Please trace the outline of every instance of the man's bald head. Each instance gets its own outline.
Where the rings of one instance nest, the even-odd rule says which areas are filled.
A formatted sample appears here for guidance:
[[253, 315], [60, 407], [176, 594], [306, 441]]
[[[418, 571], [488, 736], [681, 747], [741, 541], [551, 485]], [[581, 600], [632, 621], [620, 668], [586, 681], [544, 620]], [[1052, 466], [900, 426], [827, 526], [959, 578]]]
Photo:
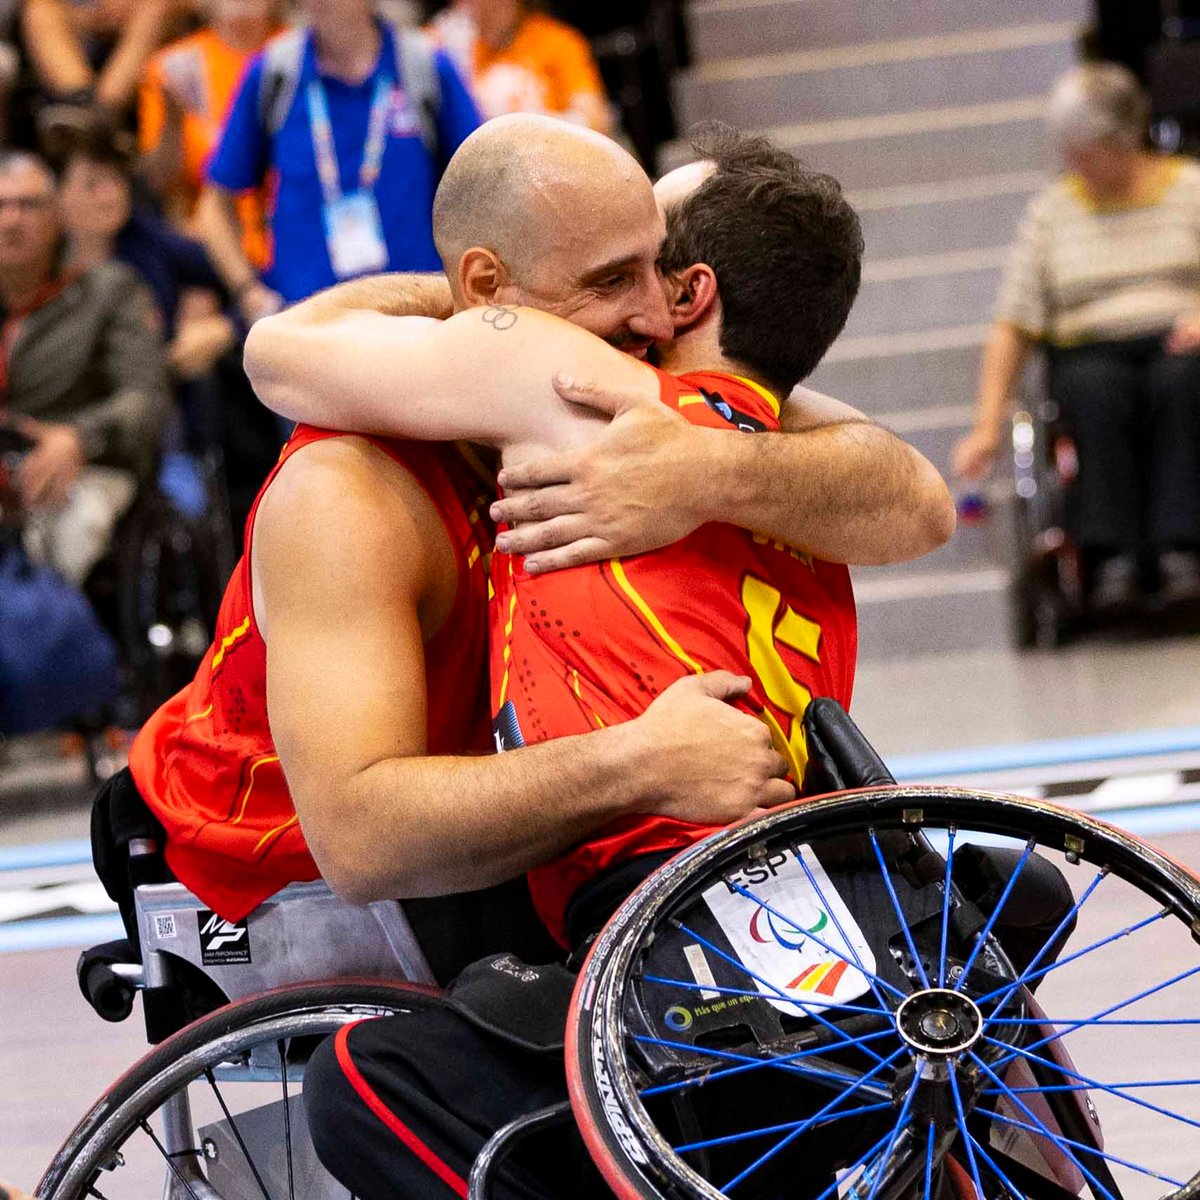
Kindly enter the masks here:
[[448, 165], [433, 206], [433, 228], [437, 247], [449, 274], [464, 251], [477, 245], [494, 251], [519, 279], [541, 256], [558, 248], [567, 232], [575, 236], [582, 228], [600, 231], [616, 200], [622, 209], [650, 194], [650, 183], [640, 165], [612, 139], [565, 121], [541, 115], [517, 114], [492, 119], [467, 138]]
[[[432, 208], [434, 237], [459, 306], [485, 302], [529, 304], [563, 315], [621, 344], [665, 336], [665, 303], [642, 294], [653, 271], [664, 230], [651, 185], [640, 165], [617, 143], [590, 130], [547, 116], [519, 114], [490, 120], [463, 143], [446, 169]], [[607, 303], [622, 286], [639, 290], [633, 302]], [[481, 300], [479, 282], [489, 270], [496, 296]], [[651, 304], [660, 305], [644, 333], [638, 326], [638, 313], [645, 317]], [[607, 310], [594, 321], [577, 318], [578, 312], [603, 306]]]

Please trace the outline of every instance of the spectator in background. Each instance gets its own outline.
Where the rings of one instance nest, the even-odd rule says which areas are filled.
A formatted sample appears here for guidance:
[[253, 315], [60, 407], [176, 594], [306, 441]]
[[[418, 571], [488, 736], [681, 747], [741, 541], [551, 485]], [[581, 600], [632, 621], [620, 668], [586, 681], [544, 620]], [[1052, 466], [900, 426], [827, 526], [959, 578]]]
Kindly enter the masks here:
[[1200, 550], [1200, 165], [1144, 150], [1148, 104], [1131, 72], [1117, 65], [1097, 63], [1077, 68], [1058, 81], [1049, 97], [1048, 124], [1069, 171], [1032, 200], [1012, 252], [981, 370], [975, 427], [955, 448], [952, 467], [957, 475], [978, 479], [990, 469], [1001, 439], [1010, 397], [1033, 347], [1043, 343], [1049, 353], [1052, 396], [1077, 444], [1079, 463], [1073, 523], [1098, 603], [1124, 601], [1136, 587], [1138, 550], [1149, 542], [1168, 588], [1200, 582], [1196, 553]]
[[[431, 230], [432, 200], [443, 166], [479, 121], [477, 111], [448, 57], [415, 32], [401, 30], [375, 17], [370, 0], [306, 0], [307, 27], [278, 38], [249, 66], [233, 101], [225, 130], [209, 167], [209, 184], [201, 199], [201, 226], [215, 265], [249, 321], [348, 277], [386, 270], [440, 270]], [[261, 185], [269, 172], [273, 179], [272, 258], [261, 278], [245, 253], [235, 207], [236, 194]]]
[[[175, 0], [99, 0], [88, 4], [57, 0], [25, 0], [22, 16], [23, 43], [47, 99], [61, 105], [85, 108], [95, 105], [119, 115], [131, 106], [148, 59], [165, 37], [175, 16], [183, 6]], [[53, 122], [68, 116], [61, 111], [46, 114]]]
[[241, 344], [245, 328], [224, 311], [224, 292], [201, 243], [176, 232], [151, 210], [136, 204], [132, 173], [132, 137], [95, 122], [89, 127], [60, 134], [54, 157], [61, 171], [60, 207], [66, 232], [66, 262], [72, 267], [83, 270], [117, 259], [137, 271], [158, 303], [188, 447], [197, 452], [220, 446], [235, 529], [239, 537], [251, 500], [279, 454], [279, 435], [274, 417], [260, 405], [241, 369]]
[[611, 111], [597, 65], [586, 38], [570, 26], [539, 11], [529, 0], [455, 0], [432, 21], [431, 30], [453, 59], [471, 88], [484, 119], [517, 112], [550, 114], [611, 135], [613, 127]]
[[[143, 155], [142, 170], [150, 184], [163, 196], [168, 210], [177, 220], [190, 221], [204, 184], [204, 169], [220, 135], [234, 91], [250, 59], [279, 27], [283, 7], [279, 0], [210, 0], [207, 6], [209, 22], [204, 28], [165, 47], [151, 59], [140, 90], [139, 135]], [[242, 247], [247, 260], [257, 271], [265, 267], [268, 258], [262, 188], [254, 188], [237, 197], [235, 205], [242, 232]]]
[[26, 529], [30, 552], [79, 585], [107, 548], [116, 523], [154, 466], [170, 401], [164, 357], [150, 302], [134, 274], [123, 264], [109, 262], [81, 272], [62, 266], [61, 233], [52, 172], [36, 155], [0, 151], [0, 303], [2, 307], [3, 407], [35, 443], [18, 470], [16, 483], [27, 515]]

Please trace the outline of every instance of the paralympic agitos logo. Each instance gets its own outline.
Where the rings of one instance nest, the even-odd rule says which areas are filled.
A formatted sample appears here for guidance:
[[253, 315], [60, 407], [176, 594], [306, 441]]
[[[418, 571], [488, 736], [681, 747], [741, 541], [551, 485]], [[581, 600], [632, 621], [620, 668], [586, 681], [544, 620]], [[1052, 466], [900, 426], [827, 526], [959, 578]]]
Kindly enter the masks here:
[[[820, 909], [818, 918], [812, 926], [803, 927], [780, 915], [764, 904], [760, 904], [751, 915], [748, 928], [751, 938], [762, 945], [772, 941], [788, 949], [801, 950], [809, 936], [819, 934], [828, 923], [828, 914]], [[766, 936], [762, 927], [766, 926]]]

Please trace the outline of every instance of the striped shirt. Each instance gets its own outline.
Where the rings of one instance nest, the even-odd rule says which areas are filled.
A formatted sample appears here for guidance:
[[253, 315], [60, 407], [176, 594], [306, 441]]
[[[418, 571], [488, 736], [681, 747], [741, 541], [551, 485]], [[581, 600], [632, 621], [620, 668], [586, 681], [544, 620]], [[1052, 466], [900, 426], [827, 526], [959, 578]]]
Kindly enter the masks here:
[[1165, 333], [1183, 312], [1200, 309], [1200, 164], [1181, 158], [1167, 159], [1139, 197], [1117, 203], [1100, 203], [1091, 197], [1080, 178], [1069, 174], [1049, 185], [1030, 202], [1009, 260], [996, 309], [996, 320], [1014, 325], [1032, 338], [1063, 346]]

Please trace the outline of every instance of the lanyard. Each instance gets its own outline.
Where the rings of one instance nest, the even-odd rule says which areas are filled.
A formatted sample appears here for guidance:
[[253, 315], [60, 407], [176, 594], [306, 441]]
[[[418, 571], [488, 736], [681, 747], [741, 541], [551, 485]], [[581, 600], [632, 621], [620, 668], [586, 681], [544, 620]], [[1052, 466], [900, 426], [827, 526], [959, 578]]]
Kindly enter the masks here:
[[[319, 78], [313, 78], [306, 89], [314, 153], [326, 204], [334, 205], [341, 199], [342, 193], [331, 124], [324, 87]], [[365, 146], [359, 173], [359, 189], [371, 193], [379, 176], [386, 138], [386, 128], [391, 96], [391, 83], [386, 74], [381, 74], [375, 85]]]

